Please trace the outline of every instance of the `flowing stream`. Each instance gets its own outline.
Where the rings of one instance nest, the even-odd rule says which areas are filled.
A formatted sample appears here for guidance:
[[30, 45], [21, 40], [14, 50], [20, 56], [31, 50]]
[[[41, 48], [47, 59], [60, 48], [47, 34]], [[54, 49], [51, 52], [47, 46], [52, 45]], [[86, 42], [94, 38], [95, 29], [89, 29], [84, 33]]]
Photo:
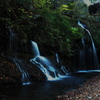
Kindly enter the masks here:
[[7, 88], [2, 86], [1, 88], [0, 86], [0, 100], [56, 100], [56, 97], [59, 95], [63, 95], [67, 93], [69, 91], [71, 91], [77, 89], [87, 80], [92, 77], [98, 74], [96, 73], [76, 73], [78, 74], [68, 75], [67, 76], [62, 78], [61, 80], [56, 81], [52, 81], [36, 82], [32, 83], [29, 85], [24, 85], [16, 87], [9, 87]]
[[[89, 78], [88, 74], [82, 75], [83, 74], [79, 74], [77, 75], [73, 75], [65, 77], [60, 80], [56, 81], [49, 81], [39, 82], [35, 82], [30, 85], [23, 85], [19, 87], [15, 87], [5, 88], [1, 87], [3, 88], [0, 88], [0, 93], [5, 100], [56, 100], [55, 98], [57, 97], [55, 96], [62, 95], [66, 94], [66, 92], [71, 91], [78, 88]], [[90, 76], [93, 75], [92, 73]]]

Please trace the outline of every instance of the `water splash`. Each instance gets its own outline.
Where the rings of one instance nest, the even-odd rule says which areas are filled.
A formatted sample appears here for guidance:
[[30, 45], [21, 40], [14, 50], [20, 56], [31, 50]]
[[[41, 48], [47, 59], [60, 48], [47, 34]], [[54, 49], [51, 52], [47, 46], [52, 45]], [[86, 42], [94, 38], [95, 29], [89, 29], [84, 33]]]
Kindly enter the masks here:
[[36, 56], [36, 57], [30, 60], [30, 62], [31, 62], [37, 66], [46, 76], [47, 80], [54, 80], [58, 78], [60, 76], [58, 74], [51, 64], [48, 59], [42, 56]]
[[[57, 67], [56, 69], [53, 63], [52, 64], [50, 60], [45, 57], [41, 56], [39, 50], [38, 46], [36, 42], [31, 41], [32, 45], [32, 47], [34, 50], [33, 49], [33, 54], [34, 58], [29, 60], [31, 61], [29, 62], [31, 62], [37, 66], [46, 76], [47, 80], [50, 80], [48, 81], [53, 80], [59, 80], [62, 75], [61, 75], [57, 69]], [[58, 61], [59, 63], [59, 58]], [[35, 56], [34, 57], [34, 55], [35, 55]]]

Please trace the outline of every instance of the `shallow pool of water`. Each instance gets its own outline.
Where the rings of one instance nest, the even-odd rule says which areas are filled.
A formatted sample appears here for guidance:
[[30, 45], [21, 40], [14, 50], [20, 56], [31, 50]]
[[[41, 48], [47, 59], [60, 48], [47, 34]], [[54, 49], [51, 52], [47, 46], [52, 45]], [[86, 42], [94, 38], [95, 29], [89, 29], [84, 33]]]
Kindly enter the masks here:
[[71, 90], [79, 88], [88, 78], [88, 76], [91, 76], [90, 72], [89, 74], [83, 74], [79, 73], [79, 74], [70, 75], [62, 78], [61, 80], [53, 81], [38, 82], [34, 82], [29, 85], [24, 85], [17, 87], [12, 87], [6, 88], [1, 86], [0, 88], [0, 92], [1, 98], [0, 100], [55, 100], [55, 97], [58, 95], [66, 94], [67, 91], [71, 91]]

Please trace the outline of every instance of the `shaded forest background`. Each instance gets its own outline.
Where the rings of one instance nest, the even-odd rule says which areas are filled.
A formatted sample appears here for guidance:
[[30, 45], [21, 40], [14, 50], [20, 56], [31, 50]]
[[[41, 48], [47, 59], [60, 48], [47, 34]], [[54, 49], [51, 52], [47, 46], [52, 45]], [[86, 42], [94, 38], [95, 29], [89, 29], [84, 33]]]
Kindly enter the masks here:
[[13, 33], [16, 34], [17, 41], [16, 45], [17, 46], [18, 57], [24, 59], [28, 59], [32, 58], [32, 53], [31, 49], [30, 40], [37, 42], [39, 46], [40, 51], [41, 55], [47, 56], [54, 56], [56, 52], [57, 53], [59, 54], [63, 62], [66, 66], [74, 66], [71, 59], [77, 55], [78, 55], [81, 46], [80, 42], [82, 38], [87, 38], [87, 47], [89, 44], [89, 38], [87, 37], [87, 33], [83, 30], [77, 24], [78, 20], [82, 22], [88, 28], [92, 35], [97, 49], [98, 55], [100, 51], [100, 13], [99, 11], [96, 13], [92, 15], [89, 14], [88, 7], [80, 0], [12, 0], [1, 0], [0, 3], [0, 53], [1, 57], [5, 57], [5, 56], [9, 55], [8, 49], [10, 33], [9, 31], [9, 27], [11, 28]]

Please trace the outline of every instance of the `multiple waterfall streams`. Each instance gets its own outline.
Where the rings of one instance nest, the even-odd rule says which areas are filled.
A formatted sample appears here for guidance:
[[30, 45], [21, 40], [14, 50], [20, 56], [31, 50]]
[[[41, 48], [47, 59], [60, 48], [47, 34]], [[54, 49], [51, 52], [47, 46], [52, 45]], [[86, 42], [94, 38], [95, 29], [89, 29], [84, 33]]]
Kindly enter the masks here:
[[[58, 53], [55, 54], [56, 62], [56, 64], [52, 63], [49, 59], [45, 57], [40, 55], [40, 53], [37, 43], [33, 41], [31, 41], [32, 47], [33, 58], [29, 60], [31, 61], [29, 62], [31, 62], [39, 68], [39, 70], [41, 70], [45, 75], [48, 81], [49, 80], [58, 80], [67, 75], [68, 75], [69, 72], [61, 63]], [[87, 32], [90, 38], [91, 44], [90, 49], [89, 47], [88, 53], [86, 47], [85, 40], [83, 37], [82, 42], [82, 48], [80, 50], [80, 70], [77, 72], [87, 72], [88, 69], [88, 72], [92, 72], [97, 71], [99, 72], [99, 66], [98, 59], [95, 46], [91, 34], [88, 29], [86, 29], [84, 25], [82, 25], [78, 20], [78, 25]], [[25, 66], [24, 62], [20, 59], [17, 58], [17, 39], [15, 35], [12, 31], [10, 27], [9, 28], [10, 36], [8, 50], [8, 55], [13, 61], [21, 73], [22, 75], [22, 84], [25, 85], [30, 84], [29, 75], [29, 74], [26, 69]], [[87, 58], [89, 55], [89, 60], [87, 60]], [[88, 62], [89, 66], [87, 66], [87, 64]], [[86, 54], [89, 54], [87, 57]]]
[[[80, 66], [81, 68], [79, 69], [84, 70], [89, 70], [89, 72], [99, 71], [97, 72], [99, 72], [100, 67], [99, 66], [97, 54], [94, 42], [92, 37], [91, 34], [88, 29], [86, 29], [84, 25], [82, 25], [78, 20], [78, 25], [82, 27], [81, 28], [85, 30], [88, 34], [90, 38], [91, 44], [91, 45], [88, 49], [88, 50], [87, 52], [85, 41], [86, 40], [82, 39], [82, 47], [80, 51]], [[84, 71], [82, 72], [86, 72], [88, 71]], [[88, 61], [87, 59], [88, 57]]]
[[[31, 41], [32, 45], [32, 49], [34, 58], [29, 61], [31, 62], [37, 66], [46, 76], [47, 80], [57, 80], [61, 78], [62, 77], [64, 76], [62, 75], [66, 75], [68, 71], [67, 70], [64, 66], [61, 66], [61, 70], [60, 68], [56, 68], [56, 67], [53, 63], [52, 64], [50, 60], [45, 57], [41, 56], [39, 50], [38, 46], [36, 42]], [[56, 53], [56, 58], [58, 64], [59, 62], [58, 53], [57, 55]]]
[[[56, 64], [51, 62], [50, 60], [43, 56], [41, 56], [38, 46], [36, 42], [31, 41], [32, 45], [33, 58], [29, 60], [31, 62], [39, 68], [46, 76], [47, 80], [58, 80], [56, 81], [49, 81], [39, 82], [35, 82], [32, 84], [27, 86], [27, 84], [30, 84], [29, 75], [29, 74], [26, 69], [25, 64], [22, 60], [17, 58], [16, 36], [15, 35], [10, 28], [10, 37], [8, 49], [8, 56], [11, 60], [12, 59], [16, 66], [18, 68], [22, 75], [21, 79], [22, 81], [22, 86], [8, 87], [0, 87], [0, 96], [3, 96], [1, 97], [0, 97], [2, 100], [6, 99], [5, 100], [26, 100], [55, 100], [58, 95], [62, 95], [66, 94], [66, 92], [78, 89], [84, 82], [95, 75], [98, 75], [98, 73], [93, 73], [87, 74], [85, 73], [94, 72], [100, 72], [99, 67], [97, 55], [94, 43], [91, 35], [89, 31], [79, 22], [78, 21], [78, 25], [88, 32], [91, 41], [91, 45], [89, 49], [88, 48], [88, 53], [87, 52], [86, 43], [84, 37], [81, 42], [82, 45], [80, 51], [80, 71], [79, 69], [78, 74], [76, 73], [74, 73], [70, 75], [68, 75], [69, 71], [62, 65], [61, 60], [57, 52], [56, 54], [55, 52]], [[89, 68], [92, 69], [87, 71], [87, 62], [88, 64], [89, 62]], [[86, 54], [88, 54], [89, 58], [88, 62], [87, 61], [86, 57], [87, 58]], [[82, 72], [87, 72], [82, 74], [81, 74]], [[95, 67], [92, 67], [93, 66]]]
[[[62, 77], [66, 77], [64, 76], [68, 74], [68, 73], [67, 69], [62, 65], [61, 64], [60, 68], [57, 68], [50, 60], [45, 57], [41, 56], [40, 53], [37, 43], [32, 41], [31, 44], [32, 42], [32, 50], [34, 58], [30, 60], [30, 61], [38, 67], [46, 76], [47, 80], [58, 80], [62, 78]], [[7, 53], [8, 53], [8, 57], [13, 60], [13, 61], [21, 73], [22, 75], [21, 82], [22, 80], [22, 85], [25, 85], [30, 84], [29, 75], [29, 74], [26, 69], [24, 62], [20, 59], [17, 58], [17, 37], [12, 31], [10, 27], [9, 28], [10, 36], [8, 48]], [[58, 54], [56, 54], [56, 59], [58, 64], [60, 64], [60, 60], [59, 59]]]
[[22, 85], [25, 85], [30, 84], [29, 75], [29, 74], [26, 69], [24, 62], [20, 59], [17, 58], [17, 37], [12, 31], [10, 27], [7, 28], [9, 28], [10, 36], [8, 48], [7, 53], [8, 53], [8, 57], [14, 62], [17, 68], [18, 68], [22, 75], [21, 79], [22, 83]]

